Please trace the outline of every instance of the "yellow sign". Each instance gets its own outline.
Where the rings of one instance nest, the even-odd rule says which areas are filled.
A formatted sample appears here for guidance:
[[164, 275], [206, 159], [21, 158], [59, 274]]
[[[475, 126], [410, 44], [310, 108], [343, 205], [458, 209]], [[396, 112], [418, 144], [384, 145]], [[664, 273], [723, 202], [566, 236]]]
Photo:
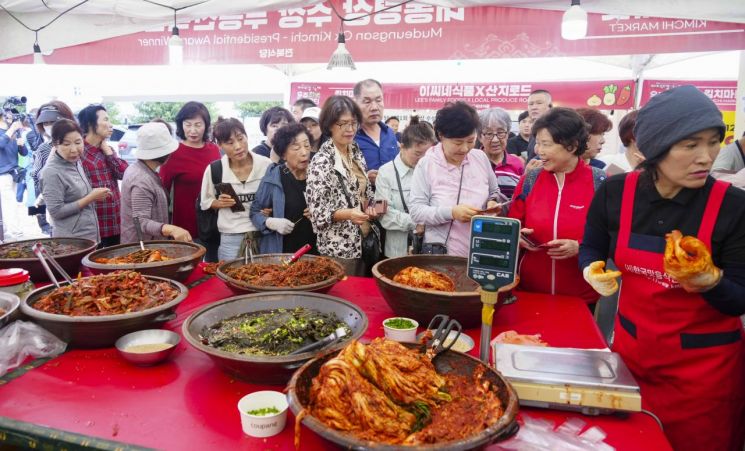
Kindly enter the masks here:
[[723, 120], [726, 128], [725, 135], [724, 139], [722, 143], [722, 147], [732, 143], [735, 138], [734, 134], [735, 130], [735, 121], [736, 111], [726, 111], [722, 112], [723, 116]]

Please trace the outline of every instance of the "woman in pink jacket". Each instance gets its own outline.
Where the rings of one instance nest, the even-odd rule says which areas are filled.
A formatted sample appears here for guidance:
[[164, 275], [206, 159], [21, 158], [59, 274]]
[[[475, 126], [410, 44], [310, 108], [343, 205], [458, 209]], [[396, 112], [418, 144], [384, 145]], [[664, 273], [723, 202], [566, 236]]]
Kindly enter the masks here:
[[581, 157], [587, 149], [588, 127], [580, 115], [572, 109], [556, 107], [552, 109], [536, 121], [532, 129], [536, 144], [536, 153], [542, 163], [542, 167], [528, 171], [518, 184], [508, 216], [522, 221], [522, 233], [527, 239], [521, 239], [520, 245], [525, 251], [520, 265], [521, 289], [528, 291], [581, 297], [589, 304], [594, 304], [599, 296], [583, 278], [578, 266], [578, 250], [584, 231], [586, 217], [596, 186], [605, 179], [604, 171], [588, 166]]

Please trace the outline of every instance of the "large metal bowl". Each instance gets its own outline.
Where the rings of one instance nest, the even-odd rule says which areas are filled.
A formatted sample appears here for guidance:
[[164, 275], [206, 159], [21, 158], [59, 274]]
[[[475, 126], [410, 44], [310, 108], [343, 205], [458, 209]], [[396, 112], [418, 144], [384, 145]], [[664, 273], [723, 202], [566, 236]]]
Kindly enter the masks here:
[[[83, 256], [94, 250], [98, 246], [95, 242], [89, 239], [60, 237], [54, 238], [35, 239], [10, 242], [0, 245], [0, 250], [10, 245], [24, 244], [29, 246], [29, 248], [38, 242], [45, 244], [53, 242], [75, 246], [78, 250], [69, 254], [59, 255], [52, 255], [55, 259], [63, 268], [69, 274], [74, 276], [78, 273]], [[49, 281], [49, 278], [40, 262], [35, 256], [31, 258], [0, 258], [0, 269], [13, 268], [22, 268], [28, 271], [31, 279], [34, 283]]]
[[[486, 366], [484, 377], [498, 388], [499, 397], [504, 409], [504, 414], [495, 424], [475, 435], [466, 439], [416, 447], [415, 449], [459, 451], [464, 450], [477, 449], [508, 438], [518, 431], [518, 426], [515, 418], [519, 408], [517, 395], [507, 380], [491, 367]], [[337, 354], [330, 352], [316, 358], [307, 363], [294, 374], [288, 386], [288, 394], [290, 407], [296, 416], [309, 405], [312, 380], [317, 376], [322, 365]], [[408, 447], [397, 445], [388, 445], [359, 439], [351, 434], [332, 429], [310, 414], [304, 417], [302, 421], [307, 427], [324, 438], [346, 449], [361, 450], [399, 451]], [[433, 362], [438, 373], [471, 376], [477, 366], [485, 366], [480, 360], [459, 352], [449, 351], [439, 355]], [[412, 343], [403, 345], [413, 349], [420, 346]]]
[[20, 303], [20, 300], [18, 296], [8, 293], [4, 292], [0, 292], [0, 309], [5, 312], [0, 314], [0, 328], [12, 320], [16, 318]]
[[37, 310], [32, 307], [35, 302], [56, 288], [52, 285], [34, 290], [21, 305], [21, 312], [52, 333], [72, 347], [87, 348], [99, 348], [112, 346], [118, 338], [131, 332], [157, 327], [161, 324], [175, 318], [174, 310], [188, 295], [188, 288], [180, 283], [170, 279], [151, 276], [145, 276], [148, 280], [168, 282], [179, 291], [177, 297], [167, 303], [139, 312], [100, 316], [71, 316], [47, 313]]
[[85, 256], [82, 260], [83, 265], [89, 268], [95, 274], [102, 274], [120, 270], [134, 270], [143, 274], [183, 281], [191, 274], [206, 253], [206, 249], [200, 244], [168, 240], [144, 241], [145, 249], [163, 249], [171, 259], [166, 261], [134, 264], [107, 264], [95, 262], [100, 258], [112, 258], [122, 256], [140, 250], [139, 243], [128, 243], [97, 250]]
[[[313, 292], [326, 292], [339, 281], [344, 278], [345, 274], [343, 267], [337, 262], [332, 259], [330, 259], [336, 269], [335, 274], [326, 280], [318, 283], [293, 287], [273, 287], [252, 285], [228, 276], [225, 271], [234, 266], [240, 266], [244, 264], [244, 259], [242, 258], [227, 262], [220, 266], [217, 271], [217, 276], [237, 293], [248, 292], [252, 293], [259, 292], [278, 292], [282, 291]], [[285, 253], [279, 253], [275, 254], [264, 254], [253, 257], [253, 262], [259, 264], [280, 264], [285, 260], [290, 258], [293, 254]], [[316, 260], [323, 257], [305, 254], [298, 261]]]
[[[353, 304], [338, 298], [317, 293], [286, 292], [263, 293], [233, 297], [205, 307], [194, 313], [183, 323], [182, 334], [191, 345], [214, 360], [216, 364], [229, 374], [252, 383], [279, 385], [286, 384], [295, 370], [320, 353], [330, 350], [340, 350], [351, 339], [357, 339], [363, 335], [368, 325], [367, 317], [363, 311]], [[351, 328], [353, 334], [349, 338], [320, 350], [285, 356], [260, 356], [242, 355], [225, 352], [203, 344], [200, 336], [203, 330], [223, 320], [240, 314], [280, 308], [292, 309], [296, 307], [314, 309], [323, 313], [333, 313]]]
[[[459, 321], [464, 328], [478, 327], [481, 323], [481, 298], [478, 284], [467, 277], [467, 258], [443, 255], [411, 255], [383, 260], [373, 266], [372, 272], [383, 297], [396, 315], [415, 319], [421, 324], [426, 325], [436, 314], [444, 314]], [[452, 278], [455, 283], [456, 292], [444, 292], [414, 288], [393, 281], [394, 276], [401, 270], [409, 266], [415, 266], [423, 269], [441, 272]]]

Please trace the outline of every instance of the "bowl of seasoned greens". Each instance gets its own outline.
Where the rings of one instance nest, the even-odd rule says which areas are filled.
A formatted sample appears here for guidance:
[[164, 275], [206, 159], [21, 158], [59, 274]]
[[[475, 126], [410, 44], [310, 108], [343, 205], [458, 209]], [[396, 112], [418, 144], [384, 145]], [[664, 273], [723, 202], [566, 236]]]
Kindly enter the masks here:
[[[189, 344], [207, 355], [225, 371], [233, 376], [252, 383], [282, 385], [287, 383], [296, 369], [318, 354], [342, 349], [350, 340], [360, 338], [367, 329], [368, 320], [364, 312], [355, 305], [336, 297], [316, 293], [287, 291], [283, 292], [259, 293], [233, 297], [204, 307], [190, 316], [182, 325], [182, 334]], [[325, 343], [322, 347], [304, 352], [307, 346], [321, 341]]]

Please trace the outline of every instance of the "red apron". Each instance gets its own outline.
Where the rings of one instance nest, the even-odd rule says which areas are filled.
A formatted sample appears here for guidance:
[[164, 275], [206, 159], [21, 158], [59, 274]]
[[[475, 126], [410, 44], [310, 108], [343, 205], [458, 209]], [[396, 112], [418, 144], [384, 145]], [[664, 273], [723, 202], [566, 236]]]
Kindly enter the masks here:
[[[632, 236], [631, 229], [633, 208], [639, 172], [630, 172], [625, 180], [618, 238], [614, 261], [623, 274], [613, 348], [620, 354], [640, 385], [643, 407], [660, 417], [666, 435], [675, 450], [708, 451], [727, 450], [742, 451], [745, 438], [745, 345], [740, 318], [724, 315], [712, 307], [698, 294], [687, 292], [663, 271], [663, 255], [655, 251], [639, 249], [643, 244], [630, 248], [630, 240], [636, 243], [649, 242], [644, 237]], [[711, 249], [711, 236], [728, 183], [716, 182], [710, 194], [697, 236]]]

